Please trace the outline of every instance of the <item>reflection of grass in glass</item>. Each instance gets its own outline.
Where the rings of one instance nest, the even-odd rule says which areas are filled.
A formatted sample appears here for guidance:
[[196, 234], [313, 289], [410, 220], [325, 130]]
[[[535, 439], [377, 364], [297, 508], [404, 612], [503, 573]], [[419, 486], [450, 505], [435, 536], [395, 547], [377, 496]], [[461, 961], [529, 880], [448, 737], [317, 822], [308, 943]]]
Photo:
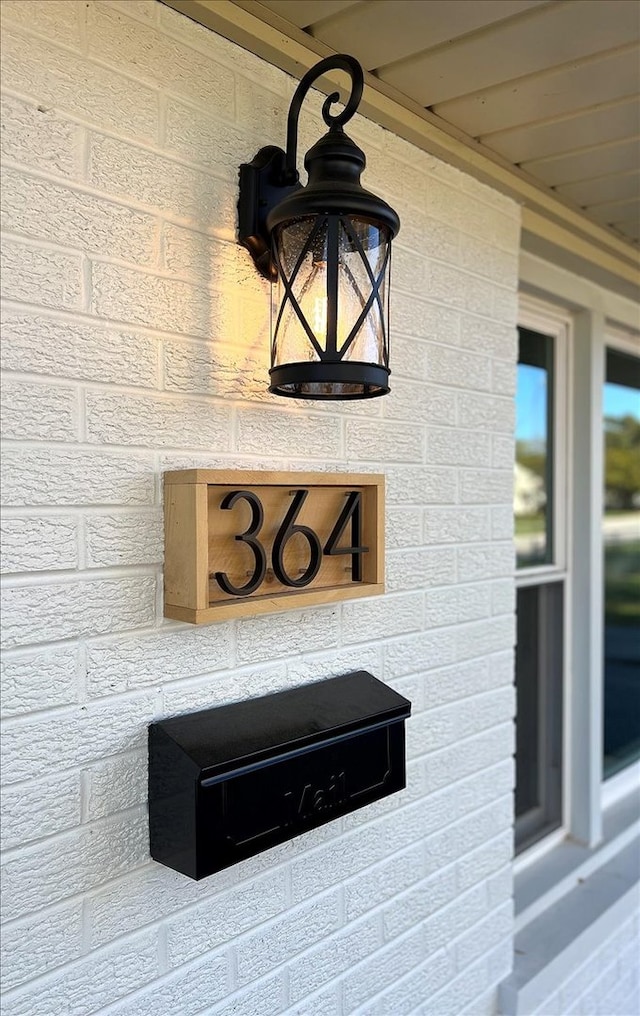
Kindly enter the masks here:
[[630, 625], [640, 623], [640, 541], [621, 541], [605, 545], [604, 563], [605, 569], [605, 618], [607, 623]]
[[515, 535], [525, 535], [543, 533], [545, 529], [545, 515], [542, 513], [537, 515], [515, 516]]

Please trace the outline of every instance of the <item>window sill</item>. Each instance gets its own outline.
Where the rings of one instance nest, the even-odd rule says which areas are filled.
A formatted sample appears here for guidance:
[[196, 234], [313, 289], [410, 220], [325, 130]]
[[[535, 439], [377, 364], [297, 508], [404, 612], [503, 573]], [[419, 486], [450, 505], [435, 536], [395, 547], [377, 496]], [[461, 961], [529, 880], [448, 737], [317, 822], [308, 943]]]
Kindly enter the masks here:
[[516, 933], [514, 945], [514, 970], [501, 989], [501, 1012], [508, 1016], [532, 1013], [553, 992], [630, 916], [637, 911], [640, 880], [640, 818], [638, 814], [638, 792], [611, 806], [604, 818], [604, 838], [596, 848], [590, 849], [565, 840], [530, 864], [525, 863], [515, 877]]

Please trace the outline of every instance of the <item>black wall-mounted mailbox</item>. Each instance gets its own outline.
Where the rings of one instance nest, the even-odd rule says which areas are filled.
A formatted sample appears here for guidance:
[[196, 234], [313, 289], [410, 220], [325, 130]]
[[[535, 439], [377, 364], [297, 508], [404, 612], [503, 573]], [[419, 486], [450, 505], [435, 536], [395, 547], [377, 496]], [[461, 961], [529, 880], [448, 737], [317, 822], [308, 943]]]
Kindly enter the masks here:
[[149, 797], [151, 857], [197, 880], [283, 841], [405, 787], [405, 751], [404, 720], [409, 716], [412, 703], [365, 671], [361, 671], [271, 695], [152, 723], [149, 728]]

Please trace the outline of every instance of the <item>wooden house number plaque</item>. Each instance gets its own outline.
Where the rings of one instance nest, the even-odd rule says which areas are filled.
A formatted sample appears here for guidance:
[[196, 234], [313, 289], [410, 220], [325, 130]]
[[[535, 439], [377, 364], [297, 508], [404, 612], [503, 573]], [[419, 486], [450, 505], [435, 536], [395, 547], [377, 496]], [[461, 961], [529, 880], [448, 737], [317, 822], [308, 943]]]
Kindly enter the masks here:
[[226, 471], [196, 469], [164, 473], [165, 541], [165, 616], [197, 624], [382, 593], [384, 589], [384, 476], [375, 474], [298, 473]]

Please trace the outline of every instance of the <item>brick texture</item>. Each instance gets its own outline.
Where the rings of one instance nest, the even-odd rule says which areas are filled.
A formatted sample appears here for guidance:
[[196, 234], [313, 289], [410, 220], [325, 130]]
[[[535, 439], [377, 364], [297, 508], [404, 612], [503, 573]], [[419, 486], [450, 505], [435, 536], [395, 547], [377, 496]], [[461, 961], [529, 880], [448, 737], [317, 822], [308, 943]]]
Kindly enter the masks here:
[[[352, 133], [369, 158], [364, 183], [385, 196], [401, 214], [391, 296], [392, 394], [370, 403], [296, 404], [267, 395], [269, 290], [235, 240], [237, 167], [266, 143], [282, 144], [293, 83], [285, 74], [154, 0], [3, 0], [3, 81], [3, 518], [3, 1012], [8, 1016], [189, 1016], [204, 1012], [226, 1016], [316, 1016], [492, 1013], [510, 962], [511, 906], [513, 566], [511, 476], [519, 212], [515, 204], [358, 116]], [[196, 884], [153, 862], [147, 853], [146, 725], [160, 716], [246, 698], [361, 668], [369, 669], [414, 702], [407, 733], [407, 790]], [[387, 477], [387, 593], [373, 599], [193, 628], [162, 619], [162, 469], [189, 467], [380, 471]], [[311, 94], [300, 145], [316, 140], [320, 96]], [[630, 1004], [634, 988], [620, 968], [619, 1004]]]

